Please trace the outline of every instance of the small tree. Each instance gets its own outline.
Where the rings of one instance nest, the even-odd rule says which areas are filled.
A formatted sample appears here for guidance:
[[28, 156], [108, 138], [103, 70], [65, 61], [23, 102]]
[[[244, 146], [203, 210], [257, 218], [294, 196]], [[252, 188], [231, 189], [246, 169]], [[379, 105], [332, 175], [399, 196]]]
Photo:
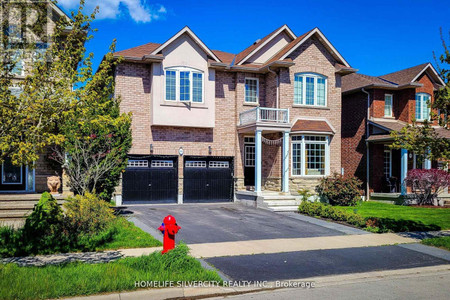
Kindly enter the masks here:
[[413, 194], [415, 199], [419, 205], [432, 205], [437, 204], [436, 200], [438, 195], [446, 188], [450, 185], [450, 175], [447, 171], [436, 169], [414, 169], [409, 171], [405, 180], [406, 184], [412, 187]]
[[[114, 67], [121, 61], [114, 59], [113, 54], [115, 47], [115, 42], [111, 45], [109, 53], [105, 55], [97, 71], [93, 72], [91, 61], [93, 54], [84, 55], [86, 51], [84, 43], [79, 42], [76, 47], [76, 53], [80, 59], [75, 61], [79, 67], [71, 73], [74, 85], [79, 87], [68, 94], [73, 104], [70, 111], [64, 113], [65, 117], [58, 123], [59, 133], [64, 137], [61, 142], [53, 146], [53, 152], [50, 158], [62, 165], [68, 177], [68, 184], [74, 193], [83, 195], [87, 192], [98, 193], [101, 199], [109, 200], [127, 163], [127, 154], [131, 147], [131, 114], [120, 113], [119, 105], [121, 100], [114, 96]], [[77, 13], [73, 13], [72, 17], [83, 31], [86, 36], [86, 41], [92, 38], [91, 23], [95, 16], [95, 12], [90, 16], [83, 15], [81, 6]], [[69, 65], [72, 61], [72, 57], [67, 56], [65, 52], [61, 50], [55, 54]]]

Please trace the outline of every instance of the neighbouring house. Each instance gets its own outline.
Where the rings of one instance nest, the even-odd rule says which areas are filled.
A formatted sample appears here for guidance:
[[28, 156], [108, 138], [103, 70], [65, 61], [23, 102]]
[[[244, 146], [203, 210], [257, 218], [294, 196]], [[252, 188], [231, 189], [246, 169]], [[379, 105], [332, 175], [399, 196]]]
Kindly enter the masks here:
[[[14, 166], [8, 157], [0, 167], [1, 180], [0, 183], [0, 197], [2, 194], [23, 193], [30, 193], [48, 191], [47, 182], [47, 177], [52, 176], [62, 176], [62, 172], [61, 168], [52, 163], [48, 158], [51, 149], [47, 149], [34, 164], [34, 166]], [[61, 9], [49, 0], [47, 14], [47, 21], [45, 24], [45, 28], [47, 35], [51, 35], [57, 23], [60, 18], [69, 18]], [[26, 59], [19, 62], [14, 70], [14, 80], [16, 84], [25, 78], [28, 68]], [[10, 21], [6, 30], [6, 34], [13, 35], [15, 39], [23, 37], [18, 24]], [[9, 88], [16, 94], [20, 94], [21, 90], [20, 86], [14, 86]], [[36, 47], [39, 49], [45, 49], [49, 46], [45, 43], [37, 42]], [[10, 199], [7, 195], [0, 199]], [[26, 34], [32, 36], [32, 33], [26, 31]], [[62, 186], [59, 191], [62, 192]], [[1, 206], [0, 210], [4, 208]]]
[[[342, 164], [344, 175], [358, 177], [364, 182], [368, 197], [398, 197], [401, 193], [406, 194], [406, 189], [402, 183], [406, 176], [408, 170], [419, 168], [439, 168], [439, 162], [432, 162], [421, 157], [404, 149], [396, 150], [389, 147], [393, 140], [389, 133], [393, 131], [398, 131], [415, 120], [419, 125], [430, 118], [430, 103], [434, 102], [434, 92], [445, 84], [431, 63], [425, 63], [420, 65], [381, 76], [371, 76], [355, 73], [343, 77], [342, 84]], [[450, 131], [440, 128], [435, 120], [432, 124], [441, 137], [450, 138]]]
[[285, 24], [237, 54], [211, 49], [187, 26], [163, 43], [150, 43], [114, 53], [115, 57], [124, 57], [115, 70], [116, 96], [121, 96], [121, 111], [133, 113], [132, 133], [134, 138], [128, 165], [117, 193], [124, 203], [191, 202], [231, 201], [235, 198], [255, 197], [271, 194], [296, 195], [299, 189], [307, 188], [313, 191], [320, 178], [334, 172], [341, 172], [341, 82], [344, 75], [356, 72], [317, 27], [298, 36]]

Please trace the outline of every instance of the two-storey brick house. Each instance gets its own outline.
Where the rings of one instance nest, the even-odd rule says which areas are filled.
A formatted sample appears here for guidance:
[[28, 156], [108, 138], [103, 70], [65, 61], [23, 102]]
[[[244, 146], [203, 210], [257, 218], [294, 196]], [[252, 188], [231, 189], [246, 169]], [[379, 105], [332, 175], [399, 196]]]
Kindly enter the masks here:
[[116, 57], [124, 57], [115, 70], [116, 96], [121, 96], [121, 110], [133, 113], [133, 144], [130, 154], [128, 167], [123, 176], [122, 197], [124, 202], [142, 201], [187, 202], [230, 201], [236, 194], [259, 195], [266, 191], [296, 194], [300, 188], [313, 189], [319, 178], [341, 170], [341, 77], [354, 71], [318, 28], [297, 37], [288, 26], [284, 25], [237, 54], [233, 54], [209, 49], [187, 26], [162, 44], [151, 43], [114, 53]]
[[[389, 132], [398, 131], [415, 120], [419, 125], [426, 119], [430, 118], [430, 103], [434, 102], [434, 92], [445, 84], [430, 62], [413, 67], [378, 77], [355, 73], [343, 78], [342, 85], [342, 165], [344, 174], [349, 176], [354, 175], [361, 179], [365, 184], [368, 196], [381, 196], [380, 193], [389, 193], [394, 196], [407, 192], [402, 183], [409, 170], [417, 168], [426, 168], [437, 167], [437, 163], [422, 159], [413, 153], [409, 153], [404, 149], [398, 150], [392, 149], [388, 146], [394, 141]], [[449, 131], [438, 127], [435, 120], [436, 131], [443, 137], [450, 138]]]

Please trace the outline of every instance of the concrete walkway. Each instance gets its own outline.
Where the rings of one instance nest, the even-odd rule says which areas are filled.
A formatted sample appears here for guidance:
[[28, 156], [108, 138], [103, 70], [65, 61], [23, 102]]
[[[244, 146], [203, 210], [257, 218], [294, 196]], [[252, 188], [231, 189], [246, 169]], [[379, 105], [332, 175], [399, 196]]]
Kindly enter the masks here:
[[384, 234], [343, 235], [339, 236], [333, 236], [302, 238], [280, 239], [257, 240], [230, 242], [215, 243], [193, 244], [189, 245], [191, 255], [195, 257], [202, 258], [245, 255], [289, 252], [300, 251], [336, 249], [366, 247], [391, 245], [411, 243], [417, 243], [416, 239], [404, 237], [391, 233]]

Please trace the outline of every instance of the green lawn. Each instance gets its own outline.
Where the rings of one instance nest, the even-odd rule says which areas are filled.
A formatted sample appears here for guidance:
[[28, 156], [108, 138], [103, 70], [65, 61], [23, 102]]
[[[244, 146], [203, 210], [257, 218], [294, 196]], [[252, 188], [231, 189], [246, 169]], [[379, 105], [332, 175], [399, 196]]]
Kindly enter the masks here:
[[159, 252], [136, 258], [124, 258], [114, 262], [95, 264], [72, 263], [64, 265], [39, 267], [19, 267], [15, 264], [0, 265], [0, 299], [40, 299], [66, 297], [80, 295], [85, 295], [108, 292], [130, 290], [136, 289], [135, 281], [222, 281], [216, 272], [203, 269], [197, 260], [187, 255], [188, 249], [186, 245], [180, 244], [175, 250], [163, 255]]
[[157, 240], [147, 233], [122, 217], [121, 217], [116, 220], [114, 225], [117, 231], [114, 235], [112, 240], [97, 248], [97, 250], [113, 250], [123, 248], [135, 248], [152, 247], [161, 246], [162, 244]]
[[369, 202], [361, 202], [353, 207], [339, 207], [339, 208], [348, 212], [355, 212], [364, 217], [368, 217], [387, 218], [397, 220], [402, 220], [420, 223], [427, 225], [434, 225], [438, 227], [442, 230], [450, 229], [450, 209], [440, 208], [427, 208], [413, 207], [372, 202], [368, 201]]
[[448, 250], [450, 251], [450, 236], [448, 236], [444, 237], [430, 238], [422, 240], [422, 243], [426, 245], [432, 246]]

